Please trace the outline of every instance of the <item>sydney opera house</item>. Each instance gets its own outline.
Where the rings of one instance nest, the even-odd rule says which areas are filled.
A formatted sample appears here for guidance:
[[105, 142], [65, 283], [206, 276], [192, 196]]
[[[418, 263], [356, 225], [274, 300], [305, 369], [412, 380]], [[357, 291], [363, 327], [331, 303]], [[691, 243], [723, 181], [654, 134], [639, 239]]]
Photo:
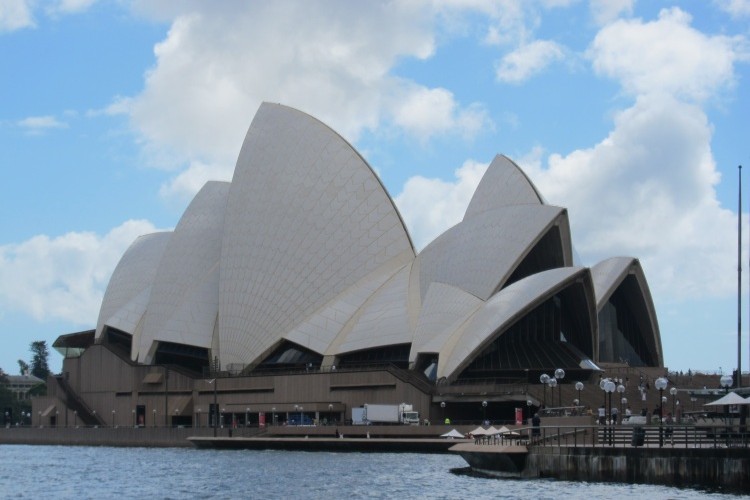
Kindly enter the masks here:
[[231, 182], [208, 182], [196, 195], [173, 231], [142, 235], [129, 246], [110, 278], [94, 330], [62, 335], [53, 345], [64, 357], [62, 373], [54, 378], [40, 418], [106, 424], [110, 416], [123, 424], [207, 426], [218, 411], [246, 424], [294, 423], [294, 414], [305, 420], [344, 421], [351, 418], [351, 409], [367, 404], [410, 403], [424, 416], [438, 417], [448, 411], [455, 419], [476, 417], [480, 401], [486, 414], [499, 418], [520, 402], [541, 405], [540, 375], [563, 369], [567, 374], [562, 384], [592, 379], [608, 367], [662, 367], [663, 361], [658, 323], [645, 276], [636, 257], [613, 257], [587, 268], [575, 262], [567, 209], [549, 205], [517, 164], [500, 155], [491, 162], [461, 220], [417, 253], [395, 204], [370, 166], [348, 142], [315, 118], [284, 105], [262, 103], [245, 137]]

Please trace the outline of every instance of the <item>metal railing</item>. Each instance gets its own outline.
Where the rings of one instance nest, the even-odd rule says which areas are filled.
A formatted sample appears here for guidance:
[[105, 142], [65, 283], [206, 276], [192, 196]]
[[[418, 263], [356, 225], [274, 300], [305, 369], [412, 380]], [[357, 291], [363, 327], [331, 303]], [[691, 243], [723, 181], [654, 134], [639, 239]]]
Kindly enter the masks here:
[[508, 432], [491, 435], [473, 436], [477, 445], [521, 445], [563, 447], [644, 447], [653, 448], [657, 447], [672, 448], [750, 448], [750, 432], [739, 427], [679, 425], [663, 426], [650, 424], [642, 426], [622, 425], [591, 425], [527, 427], [515, 428]]

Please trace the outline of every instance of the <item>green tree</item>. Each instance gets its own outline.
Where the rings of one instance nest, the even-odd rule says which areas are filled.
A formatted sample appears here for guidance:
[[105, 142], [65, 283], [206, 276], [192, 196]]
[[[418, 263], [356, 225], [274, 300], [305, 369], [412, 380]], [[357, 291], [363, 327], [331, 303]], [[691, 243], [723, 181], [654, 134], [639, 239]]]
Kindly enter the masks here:
[[18, 361], [19, 369], [21, 375], [28, 374], [29, 372], [29, 365], [23, 360], [19, 359]]
[[30, 348], [32, 353], [31, 368], [31, 374], [45, 381], [50, 373], [48, 362], [49, 352], [46, 341], [35, 341], [31, 343]]

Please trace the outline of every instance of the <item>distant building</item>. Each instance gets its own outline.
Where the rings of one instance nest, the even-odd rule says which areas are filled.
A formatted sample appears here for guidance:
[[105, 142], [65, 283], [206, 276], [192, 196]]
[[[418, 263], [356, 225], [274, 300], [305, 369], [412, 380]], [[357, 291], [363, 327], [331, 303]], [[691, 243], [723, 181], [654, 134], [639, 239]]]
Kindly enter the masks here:
[[[235, 419], [288, 419], [295, 413], [340, 421], [350, 417], [352, 407], [368, 403], [409, 402], [425, 415], [445, 400], [453, 409], [478, 403], [461, 392], [446, 397], [453, 385], [483, 382], [534, 381], [542, 374], [563, 368], [571, 379], [585, 380], [604, 363], [648, 367], [664, 366], [657, 317], [639, 260], [628, 256], [604, 260], [590, 268], [574, 263], [567, 209], [549, 205], [517, 165], [502, 155], [493, 160], [461, 220], [417, 254], [396, 206], [369, 165], [345, 140], [315, 118], [282, 105], [262, 104], [247, 133], [231, 182], [208, 182], [192, 201], [174, 231], [141, 236], [125, 251], [108, 284], [95, 330], [60, 337], [53, 346], [65, 356], [62, 376], [41, 410], [50, 415], [65, 411], [132, 416], [135, 422], [195, 424], [203, 414], [214, 413], [211, 379], [223, 376], [220, 406]], [[526, 395], [482, 395], [490, 404], [527, 402]]]
[[29, 399], [29, 395], [28, 394], [31, 389], [36, 386], [45, 382], [34, 375], [27, 374], [29, 375], [6, 375], [8, 382], [7, 388], [16, 395], [16, 398], [20, 400]]

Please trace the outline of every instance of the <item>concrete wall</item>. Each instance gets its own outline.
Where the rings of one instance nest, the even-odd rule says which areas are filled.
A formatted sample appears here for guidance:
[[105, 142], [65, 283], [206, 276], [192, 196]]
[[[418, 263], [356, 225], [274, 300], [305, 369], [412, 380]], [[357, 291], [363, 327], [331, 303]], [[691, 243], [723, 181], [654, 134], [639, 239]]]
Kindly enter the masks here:
[[726, 491], [743, 492], [750, 490], [750, 455], [746, 448], [713, 448], [709, 449], [657, 448], [608, 448], [534, 447], [528, 455], [523, 477], [531, 478], [544, 477], [576, 481], [615, 482], [685, 486], [720, 487]]

